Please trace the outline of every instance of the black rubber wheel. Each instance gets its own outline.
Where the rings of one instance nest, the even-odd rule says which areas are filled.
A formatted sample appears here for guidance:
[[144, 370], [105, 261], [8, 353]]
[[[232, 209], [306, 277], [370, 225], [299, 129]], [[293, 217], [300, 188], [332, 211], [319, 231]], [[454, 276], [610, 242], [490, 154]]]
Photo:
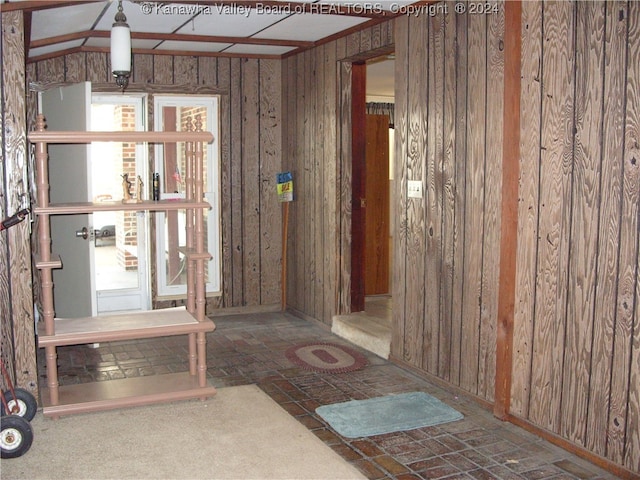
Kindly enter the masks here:
[[14, 458], [19, 457], [26, 453], [30, 448], [33, 441], [33, 432], [30, 424], [25, 418], [15, 415], [1, 416], [1, 431], [0, 438], [1, 458]]
[[[5, 412], [4, 404], [0, 402], [2, 416], [9, 415], [16, 415], [24, 418], [28, 421], [31, 421], [35, 416], [37, 412], [37, 402], [34, 396], [27, 390], [20, 388], [14, 388], [15, 398], [10, 390], [5, 391], [4, 395], [8, 405], [9, 411]], [[15, 407], [18, 407], [17, 411], [13, 411]]]

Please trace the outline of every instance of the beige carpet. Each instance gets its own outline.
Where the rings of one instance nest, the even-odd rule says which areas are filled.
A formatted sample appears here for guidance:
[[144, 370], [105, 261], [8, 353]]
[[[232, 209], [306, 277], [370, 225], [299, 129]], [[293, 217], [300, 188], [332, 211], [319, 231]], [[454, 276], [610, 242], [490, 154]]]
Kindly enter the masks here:
[[366, 478], [303, 426], [256, 386], [220, 387], [216, 396], [204, 402], [190, 401], [63, 417], [59, 420], [45, 419], [40, 412], [31, 422], [34, 433], [33, 445], [24, 456], [0, 461], [1, 479], [256, 479], [361, 479]]

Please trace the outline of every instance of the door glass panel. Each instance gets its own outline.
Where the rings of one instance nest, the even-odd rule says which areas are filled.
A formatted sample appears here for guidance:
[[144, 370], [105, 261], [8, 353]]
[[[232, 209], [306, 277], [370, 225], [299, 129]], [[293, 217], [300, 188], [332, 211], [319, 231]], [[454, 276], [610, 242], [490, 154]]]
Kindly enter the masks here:
[[[205, 279], [207, 292], [220, 292], [219, 235], [219, 201], [218, 148], [217, 97], [181, 96], [155, 96], [154, 101], [155, 129], [168, 132], [211, 131], [214, 135], [214, 143], [202, 145], [204, 155], [203, 170], [203, 192], [212, 209], [204, 213], [205, 250], [212, 254], [212, 260], [206, 264]], [[184, 254], [186, 243], [185, 225], [186, 220], [184, 211], [158, 212], [156, 216], [157, 278], [159, 295], [179, 295], [186, 292], [186, 260]], [[156, 169], [160, 179], [160, 199], [183, 199], [186, 191], [186, 142], [166, 143], [156, 146]]]
[[[108, 212], [94, 212], [93, 217], [95, 236], [96, 291], [139, 288], [138, 259], [138, 224], [140, 215], [136, 212], [110, 211]], [[91, 151], [92, 181], [95, 202], [120, 202], [124, 195], [126, 181], [130, 182], [129, 191], [133, 197], [137, 194], [136, 154], [137, 144], [120, 142], [93, 143]], [[92, 104], [92, 129], [99, 131], [136, 131], [136, 104]]]

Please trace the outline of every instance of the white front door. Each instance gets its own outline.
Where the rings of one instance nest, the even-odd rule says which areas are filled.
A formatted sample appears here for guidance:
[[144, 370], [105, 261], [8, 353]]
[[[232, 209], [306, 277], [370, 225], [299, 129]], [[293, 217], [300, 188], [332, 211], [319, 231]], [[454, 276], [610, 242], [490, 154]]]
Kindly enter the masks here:
[[[94, 212], [97, 310], [99, 314], [113, 312], [150, 309], [147, 219], [145, 212], [119, 212]], [[94, 143], [91, 156], [93, 202], [119, 200], [123, 197], [122, 175], [126, 173], [134, 186], [138, 176], [142, 179], [149, 179], [147, 160], [148, 156], [146, 144], [126, 144], [111, 142], [107, 143]], [[91, 109], [91, 124], [94, 131], [145, 130], [143, 96], [113, 95], [93, 95]], [[143, 180], [144, 187], [143, 198], [149, 199], [150, 182]]]
[[[75, 318], [95, 315], [97, 311], [95, 299], [95, 290], [93, 256], [93, 231], [91, 215], [51, 215], [51, 228], [52, 248], [53, 254], [59, 254], [62, 262], [62, 268], [53, 270], [55, 316], [59, 318]], [[51, 203], [88, 202], [92, 196], [90, 189], [88, 159], [89, 145], [62, 145], [50, 144], [49, 149], [49, 178]], [[90, 129], [90, 117], [89, 108], [91, 97], [91, 84], [86, 82], [70, 86], [53, 88], [40, 94], [40, 108], [45, 117], [48, 131], [85, 131]], [[84, 239], [83, 232], [88, 233]]]

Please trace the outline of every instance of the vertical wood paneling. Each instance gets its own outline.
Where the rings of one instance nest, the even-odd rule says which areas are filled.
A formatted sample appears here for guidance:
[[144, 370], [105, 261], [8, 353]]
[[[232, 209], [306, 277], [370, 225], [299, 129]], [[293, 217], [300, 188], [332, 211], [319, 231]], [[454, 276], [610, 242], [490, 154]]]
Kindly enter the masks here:
[[[218, 86], [218, 69], [221, 69], [225, 67], [218, 66], [218, 59], [215, 57], [196, 57], [197, 62], [198, 84], [203, 85], [211, 85]], [[220, 58], [220, 63], [223, 65], [228, 65], [229, 58]]]
[[576, 61], [574, 109], [573, 180], [571, 223], [571, 244], [569, 267], [566, 341], [564, 347], [564, 367], [562, 386], [562, 418], [561, 435], [579, 444], [585, 444], [587, 412], [587, 397], [582, 392], [588, 392], [594, 316], [598, 227], [598, 200], [600, 196], [600, 163], [601, 153], [599, 140], [601, 136], [602, 76], [604, 22], [604, 7], [603, 3], [587, 2], [576, 11]]
[[457, 45], [453, 61], [457, 60], [455, 84], [456, 88], [455, 153], [455, 196], [453, 234], [453, 267], [453, 296], [451, 321], [452, 325], [451, 332], [450, 379], [454, 385], [459, 385], [461, 376], [462, 342], [463, 317], [462, 313], [465, 271], [464, 245], [466, 233], [464, 210], [465, 202], [465, 181], [467, 165], [467, 75], [469, 58], [468, 53], [467, 27], [468, 29], [467, 15], [455, 15]]
[[[15, 346], [12, 339], [13, 323], [11, 312], [11, 304], [9, 274], [10, 258], [8, 254], [7, 236], [3, 234], [0, 238], [0, 308], [4, 314], [0, 316], [0, 357], [10, 375], [10, 379], [14, 382], [14, 352]], [[5, 168], [5, 158], [4, 135], [2, 135], [3, 144], [0, 150], [0, 193], [4, 197], [6, 191]], [[2, 44], [4, 42], [5, 28], [10, 28], [17, 18], [4, 16], [0, 19], [1, 25]], [[15, 53], [3, 48], [1, 62], [5, 65]], [[7, 218], [7, 205], [3, 200], [0, 204], [0, 214], [2, 219]], [[4, 105], [5, 89], [4, 77], [0, 83], [0, 100]], [[4, 392], [8, 387], [4, 376], [0, 376], [0, 387]], [[5, 132], [4, 116], [4, 108], [0, 117], [0, 131]], [[4, 75], [4, 67], [1, 74]], [[18, 55], [17, 59], [22, 60]]]
[[601, 412], [608, 412], [610, 408], [611, 380], [611, 362], [614, 344], [616, 279], [618, 274], [617, 258], [620, 223], [619, 213], [620, 209], [624, 121], [624, 79], [627, 12], [626, 2], [611, 2], [604, 5], [605, 11], [604, 58], [602, 128], [601, 174], [597, 269], [597, 283], [594, 295], [595, 312], [601, 312], [594, 317], [591, 378], [588, 398], [586, 447], [600, 456], [606, 456], [608, 418]]
[[260, 196], [256, 193], [260, 191], [260, 183], [259, 160], [260, 156], [259, 133], [259, 61], [255, 59], [242, 59], [242, 134], [241, 141], [243, 158], [242, 173], [242, 215], [243, 237], [257, 239], [252, 242], [243, 242], [244, 297], [243, 304], [248, 305], [255, 305], [260, 304]]
[[536, 392], [529, 392], [536, 397], [530, 408], [530, 418], [537, 424], [556, 432], [560, 422], [561, 377], [556, 374], [563, 370], [563, 346], [565, 338], [565, 323], [567, 288], [567, 274], [569, 239], [573, 113], [572, 97], [574, 89], [574, 5], [567, 2], [545, 3], [543, 15], [543, 77], [539, 223], [536, 308], [534, 351], [532, 369], [532, 384], [537, 385]]
[[504, 62], [504, 2], [497, 2], [501, 14], [486, 15], [487, 25], [486, 118], [485, 151], [485, 188], [483, 240], [484, 246], [482, 265], [482, 293], [480, 319], [480, 341], [479, 346], [478, 393], [482, 398], [493, 400], [495, 388], [498, 303], [498, 294], [500, 259], [500, 249], [492, 247], [500, 244], [502, 191], [501, 186], [502, 171]]
[[[370, 28], [370, 45], [371, 49], [376, 49], [382, 46], [383, 39], [383, 29], [386, 23], [382, 23], [377, 25]], [[385, 29], [384, 34], [387, 34]], [[384, 39], [386, 41], [386, 35]]]
[[351, 266], [351, 184], [352, 180], [351, 133], [351, 63], [355, 56], [362, 60], [363, 48], [372, 48], [373, 44], [388, 45], [393, 29], [387, 25], [384, 29], [376, 27], [357, 32], [284, 60], [288, 87], [283, 93], [287, 118], [286, 131], [290, 133], [284, 147], [286, 160], [294, 174], [295, 200], [290, 208], [289, 234], [291, 242], [289, 246], [290, 260], [288, 267], [288, 305], [293, 310], [329, 325], [334, 315], [350, 312]]
[[538, 222], [540, 138], [541, 118], [540, 106], [541, 102], [542, 14], [542, 2], [523, 2], [522, 7], [521, 126], [521, 141], [520, 178], [519, 184], [520, 200], [518, 212], [518, 239], [529, 239], [529, 241], [518, 241], [516, 265], [516, 281], [513, 346], [513, 370], [511, 394], [511, 410], [514, 415], [528, 416], [533, 338], [537, 251], [536, 244]]
[[[12, 334], [13, 324], [12, 317], [9, 313], [11, 310], [11, 301], [9, 293], [9, 271], [10, 257], [4, 252], [8, 252], [6, 235], [0, 236], [0, 247], [2, 254], [0, 254], [0, 307], [5, 314], [0, 317], [0, 357], [10, 375], [10, 379], [14, 380], [13, 372], [14, 370], [14, 350], [15, 346], [12, 340]], [[0, 183], [0, 193], [4, 194], [6, 190], [5, 185], [5, 172], [4, 149], [0, 149], [0, 177], [2, 180]], [[6, 207], [4, 202], [0, 202], [0, 214], [4, 220], [7, 216]], [[0, 387], [4, 392], [8, 387], [4, 378], [0, 377]], [[4, 115], [0, 115], [0, 131], [4, 131]], [[4, 90], [0, 88], [0, 101], [4, 96]], [[1, 61], [5, 61], [4, 55]]]
[[637, 334], [638, 276], [638, 219], [640, 188], [638, 157], [638, 45], [640, 41], [639, 10], [634, 2], [523, 3], [522, 123], [519, 244], [512, 412], [632, 471], [640, 471], [638, 400], [638, 347], [633, 343]]
[[455, 248], [454, 243], [456, 238], [454, 229], [456, 185], [455, 173], [456, 139], [455, 123], [456, 105], [456, 91], [455, 87], [456, 73], [455, 56], [450, 53], [456, 51], [456, 27], [454, 15], [443, 15], [443, 78], [442, 151], [442, 177], [440, 187], [442, 191], [442, 257], [439, 277], [441, 286], [440, 291], [440, 321], [438, 343], [438, 367], [437, 376], [449, 382], [451, 371], [451, 344], [453, 321], [453, 279], [454, 257]]
[[70, 54], [65, 57], [65, 81], [68, 82], [76, 83], [84, 81], [86, 77], [86, 57], [85, 53], [80, 52], [78, 53]]
[[337, 235], [326, 235], [327, 232], [339, 232], [338, 222], [339, 216], [339, 189], [332, 186], [337, 186], [339, 177], [338, 164], [336, 111], [338, 107], [337, 100], [337, 84], [338, 78], [336, 72], [336, 47], [333, 43], [327, 45], [324, 50], [323, 67], [323, 81], [322, 98], [324, 125], [324, 135], [323, 139], [324, 153], [322, 182], [323, 186], [323, 203], [324, 214], [322, 230], [325, 244], [323, 250], [324, 277], [323, 282], [323, 304], [325, 308], [323, 322], [329, 324], [334, 315], [338, 314], [337, 292], [338, 286], [338, 268], [339, 248]]
[[359, 31], [360, 39], [359, 51], [364, 52], [369, 51], [373, 49], [373, 41], [372, 36], [375, 35], [376, 28], [375, 26], [371, 28], [366, 30]]
[[[112, 80], [112, 76], [110, 66], [109, 55], [105, 53], [95, 52], [86, 52], [86, 71], [87, 75], [86, 80], [94, 83], [107, 82]], [[48, 82], [54, 82], [48, 75], [43, 75], [42, 72], [38, 71], [38, 77]]]
[[[220, 129], [218, 143], [220, 153], [221, 199], [221, 227], [222, 231], [221, 246], [221, 256], [220, 263], [223, 275], [221, 306], [233, 305], [233, 272], [232, 255], [233, 251], [232, 236], [233, 230], [232, 213], [232, 193], [231, 130], [231, 101], [230, 97], [231, 79], [231, 64], [230, 59], [226, 58], [216, 62], [217, 71], [213, 72], [201, 64], [200, 73], [200, 82], [211, 82], [215, 73], [216, 84], [229, 94], [220, 96]], [[207, 67], [212, 63], [206, 63]]]
[[[7, 363], [12, 380], [15, 384], [37, 395], [37, 368], [36, 363], [33, 301], [30, 239], [30, 226], [28, 220], [3, 231], [0, 245], [4, 247], [1, 254], [4, 266], [2, 282], [4, 286], [0, 299], [2, 310], [2, 357]], [[2, 215], [12, 216], [21, 209], [30, 206], [26, 128], [26, 88], [24, 52], [24, 30], [23, 15], [21, 11], [2, 13], [2, 63], [13, 68], [2, 68], [1, 95], [3, 109], [2, 120], [2, 148], [3, 158], [1, 171]]]
[[173, 59], [174, 64], [173, 67], [173, 82], [177, 85], [198, 84], [198, 65], [197, 58], [192, 56], [174, 56]]
[[44, 60], [38, 63], [37, 70], [38, 77], [52, 83], [61, 82], [65, 82], [64, 57], [57, 57], [50, 59]]
[[[439, 19], [402, 17], [283, 61], [283, 72], [274, 61], [135, 55], [133, 78], [136, 83], [218, 85], [229, 92], [221, 97], [224, 307], [275, 302], [278, 277], [279, 208], [269, 195], [279, 152], [294, 174], [296, 200], [292, 206], [290, 297], [294, 309], [329, 324], [332, 313], [348, 310], [350, 236], [350, 130], [334, 123], [345, 122], [350, 112], [350, 65], [336, 61], [391, 42], [396, 32], [396, 219], [394, 254], [394, 309], [393, 356], [491, 400], [495, 282], [498, 191], [496, 145], [501, 144], [500, 126], [501, 17], [449, 15]], [[523, 2], [521, 169], [514, 352], [511, 412], [634, 471], [640, 470], [640, 319], [638, 245], [640, 110], [640, 8], [636, 2]], [[39, 62], [29, 75], [41, 81], [110, 81], [108, 54], [89, 52]], [[423, 179], [426, 195], [424, 203], [406, 199], [406, 180]], [[282, 94], [286, 109], [272, 117], [277, 95]], [[283, 117], [287, 116], [287, 141], [278, 148]]]
[[306, 115], [305, 108], [305, 86], [306, 56], [301, 54], [297, 58], [295, 85], [296, 123], [295, 129], [296, 147], [293, 160], [296, 165], [294, 172], [294, 194], [296, 201], [294, 205], [290, 210], [294, 215], [290, 223], [295, 229], [295, 261], [292, 265], [298, 266], [290, 276], [295, 280], [295, 285], [291, 292], [295, 300], [292, 305], [301, 311], [305, 311], [305, 292], [308, 287], [308, 279], [300, 274], [305, 268], [305, 250], [310, 247], [305, 241], [304, 233], [306, 228], [305, 216], [305, 207], [308, 202], [308, 195], [306, 187], [305, 143], [306, 139], [305, 132]]
[[174, 57], [166, 55], [159, 55], [154, 57], [153, 78], [153, 83], [169, 85], [174, 84]]
[[[428, 93], [426, 88], [428, 77], [426, 58], [427, 54], [428, 30], [426, 17], [422, 15], [409, 24], [409, 47], [408, 78], [412, 79], [408, 86], [407, 137], [407, 179], [421, 181], [423, 186], [426, 185], [426, 155], [428, 150], [427, 139], [427, 112], [424, 107], [428, 101]], [[421, 368], [423, 343], [425, 294], [424, 285], [425, 243], [425, 204], [423, 198], [412, 198], [407, 200], [407, 224], [406, 255], [408, 259], [406, 269], [406, 282], [409, 287], [405, 300], [405, 317], [404, 360], [416, 367]]]
[[322, 91], [324, 86], [322, 69], [323, 65], [323, 53], [325, 46], [320, 46], [312, 57], [313, 66], [310, 70], [311, 94], [313, 106], [310, 118], [311, 135], [309, 135], [310, 141], [310, 151], [313, 159], [313, 176], [314, 194], [312, 243], [314, 247], [312, 260], [315, 274], [313, 304], [314, 318], [324, 319], [324, 295], [323, 291], [324, 269], [324, 247], [325, 236], [323, 231], [324, 203], [324, 185], [322, 181], [324, 166], [324, 126], [323, 119]]
[[230, 191], [231, 215], [232, 275], [232, 305], [237, 306], [245, 305], [244, 296], [244, 278], [245, 274], [243, 266], [245, 239], [243, 225], [243, 168], [244, 156], [242, 139], [243, 131], [243, 122], [242, 59], [230, 59], [230, 87], [229, 91], [230, 107], [230, 130], [235, 133], [230, 139], [230, 168], [231, 172]]
[[[619, 286], [617, 311], [616, 350], [614, 354], [614, 385], [612, 389], [612, 405], [616, 412], [626, 409], [623, 462], [628, 468], [640, 473], [640, 264], [640, 226], [639, 222], [640, 210], [640, 4], [630, 1], [628, 9], [628, 58], [627, 62], [626, 117], [624, 140], [623, 190], [622, 194]], [[629, 374], [627, 384], [623, 376], [627, 369]], [[627, 367], [623, 365], [625, 358], [629, 362]], [[626, 402], [623, 393], [628, 388]], [[614, 424], [619, 423], [621, 419], [614, 419]], [[614, 442], [612, 448], [620, 448]]]
[[455, 243], [456, 239], [455, 222], [456, 180], [455, 176], [456, 138], [456, 71], [455, 56], [445, 52], [456, 52], [456, 16], [450, 15], [444, 15], [443, 70], [444, 79], [443, 94], [443, 128], [442, 199], [442, 255], [441, 270], [439, 276], [441, 287], [440, 310], [440, 324], [438, 369], [437, 376], [447, 381], [450, 381], [453, 331], [453, 308], [454, 290], [453, 286]]
[[[280, 65], [282, 80], [282, 93], [283, 123], [282, 128], [283, 136], [282, 140], [283, 144], [282, 163], [281, 171], [292, 171], [293, 163], [290, 157], [284, 152], [293, 152], [295, 143], [295, 135], [292, 129], [295, 119], [295, 105], [287, 100], [286, 92], [290, 91], [295, 87], [292, 83], [292, 77], [293, 69], [291, 65], [296, 59], [289, 57], [282, 61]], [[290, 223], [287, 227], [287, 237], [282, 239], [286, 243], [287, 258], [282, 260], [288, 265], [292, 263], [293, 259], [291, 253], [296, 249], [292, 245], [293, 237]], [[284, 282], [285, 280], [286, 297], [283, 303], [284, 309], [290, 304], [291, 289], [292, 281], [291, 276], [285, 270]], [[288, 215], [288, 222], [291, 222], [292, 215], [290, 203]]]
[[425, 202], [425, 261], [424, 270], [425, 298], [423, 323], [424, 327], [422, 353], [422, 368], [428, 372], [438, 374], [438, 350], [440, 334], [440, 303], [442, 250], [442, 187], [443, 135], [442, 131], [444, 107], [443, 81], [443, 43], [444, 39], [443, 16], [428, 17], [428, 86], [427, 90], [428, 100], [428, 107], [431, 112], [427, 120], [427, 138], [426, 181], [424, 190]]
[[395, 358], [404, 359], [404, 339], [406, 335], [405, 310], [406, 305], [407, 231], [406, 215], [407, 209], [407, 176], [408, 172], [406, 160], [408, 157], [407, 126], [408, 114], [408, 95], [405, 87], [408, 76], [409, 42], [409, 19], [407, 15], [394, 20], [395, 41], [396, 46], [395, 77], [399, 82], [396, 89], [394, 112], [394, 130], [395, 142], [394, 165], [394, 197], [395, 204], [391, 205], [395, 218], [393, 223], [395, 227], [393, 250], [392, 292], [393, 300], [393, 319], [392, 340], [390, 348], [390, 355]]
[[345, 52], [345, 57], [350, 57], [363, 51], [361, 47], [361, 36], [360, 32], [354, 32], [346, 37]]
[[154, 74], [153, 76], [154, 57], [153, 55], [143, 54], [135, 54], [133, 57], [133, 82], [141, 84], [149, 83], [153, 83]]
[[315, 299], [317, 292], [316, 285], [317, 277], [315, 260], [316, 242], [316, 231], [317, 213], [315, 208], [317, 199], [316, 170], [316, 158], [314, 154], [316, 144], [314, 127], [316, 103], [315, 86], [315, 52], [308, 51], [304, 52], [305, 62], [304, 80], [305, 90], [304, 137], [305, 141], [304, 148], [304, 191], [306, 196], [304, 204], [305, 226], [304, 234], [305, 252], [304, 262], [306, 275], [304, 297], [304, 310], [316, 319], [316, 308]]
[[[282, 158], [282, 78], [280, 72], [280, 62], [272, 60], [252, 60], [205, 57], [157, 55], [134, 55], [133, 62], [132, 82], [167, 86], [172, 93], [197, 94], [201, 85], [218, 88], [220, 92], [220, 133], [215, 140], [220, 149], [222, 245], [220, 262], [222, 270], [222, 295], [210, 298], [207, 303], [208, 310], [226, 307], [272, 305], [280, 303], [279, 270], [281, 251], [280, 221], [281, 215], [275, 191], [275, 173], [280, 170]], [[73, 73], [67, 68], [67, 81], [112, 82], [108, 67], [108, 54], [88, 52], [34, 64], [30, 79], [46, 83], [56, 80], [58, 71], [63, 72], [62, 66], [77, 65]], [[83, 58], [87, 68], [82, 68]]]
[[282, 265], [281, 258], [282, 247], [281, 232], [282, 218], [280, 205], [278, 201], [276, 186], [276, 175], [280, 170], [280, 163], [282, 148], [282, 136], [281, 129], [282, 109], [281, 88], [282, 82], [279, 62], [272, 60], [260, 60], [260, 129], [260, 158], [259, 162], [260, 200], [260, 304], [270, 305], [280, 302], [281, 295], [280, 284], [280, 276], [274, 273], [280, 273]]
[[[339, 172], [338, 197], [339, 207], [336, 212], [339, 216], [339, 254], [340, 262], [339, 266], [338, 313], [350, 313], [351, 297], [351, 282], [350, 269], [352, 261], [351, 252], [351, 216], [352, 212], [351, 195], [352, 171], [351, 138], [351, 111], [352, 107], [350, 86], [351, 86], [352, 65], [348, 62], [340, 62], [337, 74], [339, 102], [338, 151], [338, 164]], [[345, 58], [347, 44], [346, 39], [342, 38], [336, 42], [337, 58]]]
[[[287, 101], [287, 96], [285, 92], [295, 91], [296, 80], [295, 71], [296, 57], [289, 57], [282, 62], [283, 89], [283, 111], [285, 109], [283, 133], [283, 147], [282, 170], [294, 173], [295, 162], [293, 156], [293, 152], [295, 152], [296, 138], [295, 132], [296, 126], [296, 103], [291, 101]], [[296, 179], [294, 175], [294, 197], [293, 201], [289, 206], [288, 232], [286, 241], [287, 243], [287, 260], [286, 289], [287, 295], [285, 308], [292, 304], [292, 298], [295, 298], [295, 291], [296, 285], [295, 276], [290, 274], [291, 266], [295, 260], [294, 255], [296, 251], [295, 217], [296, 191]]]
[[467, 86], [467, 164], [465, 184], [465, 226], [464, 249], [465, 267], [462, 306], [463, 330], [462, 335], [460, 385], [467, 390], [476, 393], [478, 388], [479, 344], [479, 327], [482, 292], [482, 264], [484, 228], [485, 172], [486, 88], [487, 49], [486, 42], [486, 17], [481, 15], [468, 15], [468, 76], [470, 80]]

